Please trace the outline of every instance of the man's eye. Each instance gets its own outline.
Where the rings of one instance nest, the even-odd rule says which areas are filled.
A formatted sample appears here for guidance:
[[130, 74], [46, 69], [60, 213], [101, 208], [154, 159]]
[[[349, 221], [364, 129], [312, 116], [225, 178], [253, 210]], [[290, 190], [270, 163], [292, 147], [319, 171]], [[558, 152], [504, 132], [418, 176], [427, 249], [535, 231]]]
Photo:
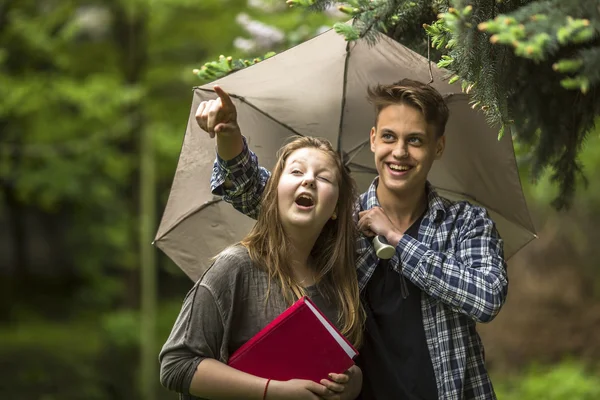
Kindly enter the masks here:
[[409, 139], [409, 142], [415, 144], [422, 144], [422, 140], [421, 139], [417, 137], [414, 137]]
[[383, 134], [382, 137], [385, 140], [393, 140], [394, 138], [392, 134], [391, 134], [385, 133], [387, 134]]

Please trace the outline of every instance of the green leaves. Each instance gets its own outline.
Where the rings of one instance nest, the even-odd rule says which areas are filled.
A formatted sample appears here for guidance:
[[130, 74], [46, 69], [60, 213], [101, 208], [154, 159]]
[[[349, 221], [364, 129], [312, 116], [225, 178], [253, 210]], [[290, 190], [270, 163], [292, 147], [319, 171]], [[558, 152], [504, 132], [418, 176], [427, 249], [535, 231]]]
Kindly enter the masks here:
[[441, 68], [446, 68], [450, 66], [454, 60], [451, 56], [446, 55], [442, 55], [442, 59], [437, 63], [437, 66]]
[[[220, 52], [233, 52], [232, 41], [242, 30], [227, 26], [246, 5], [246, 0], [228, 0], [226, 10], [220, 0], [167, 0], [159, 2], [147, 0], [90, 1], [85, 4], [77, 0], [41, 3], [34, 0], [10, 1], [2, 6], [0, 36], [0, 181], [2, 188], [0, 212], [13, 212], [4, 201], [4, 188], [18, 199], [18, 205], [34, 215], [42, 215], [45, 223], [65, 226], [47, 230], [52, 234], [58, 232], [68, 254], [60, 254], [78, 285], [70, 295], [76, 298], [75, 306], [97, 310], [123, 300], [123, 272], [138, 268], [136, 237], [138, 200], [139, 136], [149, 134], [156, 142], [158, 196], [163, 200], [171, 185], [190, 107], [191, 89], [198, 79], [189, 73], [195, 63], [210, 59]], [[46, 240], [43, 233], [36, 233], [41, 240]]]
[[226, 57], [221, 55], [218, 61], [213, 61], [205, 63], [200, 69], [194, 69], [193, 72], [196, 75], [201, 79], [206, 81], [211, 80], [217, 79], [228, 74], [233, 71], [233, 62], [232, 57]]
[[351, 25], [345, 23], [341, 23], [337, 22], [339, 23], [334, 24], [333, 28], [338, 34], [343, 35], [347, 42], [348, 41], [358, 40], [360, 37], [360, 35], [357, 29], [356, 29]]
[[550, 400], [590, 400], [597, 399], [600, 395], [600, 386], [593, 370], [588, 370], [584, 365], [570, 361], [566, 361], [561, 364], [556, 365], [551, 368], [536, 366], [531, 367], [525, 374], [520, 375], [518, 379], [499, 385], [498, 396], [500, 398], [510, 400], [532, 400], [542, 398]]
[[559, 23], [557, 28], [554, 22], [555, 16], [550, 21], [548, 16], [544, 14], [533, 14], [527, 20], [519, 21], [514, 16], [500, 15], [492, 20], [480, 23], [478, 27], [480, 31], [492, 34], [489, 41], [493, 44], [500, 44], [512, 46], [516, 55], [539, 62], [547, 59], [551, 52], [555, 51], [557, 43], [563, 46], [571, 44], [580, 44], [592, 40], [594, 35], [594, 30], [588, 19], [565, 17], [566, 23]]
[[552, 66], [555, 71], [563, 73], [570, 73], [577, 72], [583, 65], [583, 60], [577, 59], [562, 59], [555, 63]]
[[287, 0], [286, 3], [287, 4], [291, 7], [308, 7], [312, 6], [315, 2], [315, 0]]
[[567, 16], [565, 25], [561, 26], [557, 29], [556, 36], [560, 44], [565, 45], [571, 43], [582, 43], [592, 39], [594, 32], [593, 28], [590, 25], [590, 21], [587, 19], [575, 19], [569, 16]]
[[546, 55], [547, 47], [550, 43], [552, 39], [549, 34], [543, 32], [532, 35], [526, 30], [526, 26], [520, 23], [513, 17], [501, 15], [492, 20], [478, 24], [478, 29], [481, 31], [494, 34], [490, 37], [491, 44], [501, 44], [513, 46], [517, 55], [537, 61], [543, 60]]
[[432, 24], [433, 25], [425, 24], [423, 26], [427, 34], [431, 39], [431, 46], [439, 50], [444, 49], [448, 50], [452, 48], [456, 42], [452, 40], [451, 30], [446, 23], [445, 19], [439, 19]]
[[588, 92], [590, 85], [589, 79], [583, 76], [578, 76], [573, 78], [565, 78], [560, 81], [562, 87], [569, 89], [578, 89], [584, 94]]
[[236, 71], [258, 63], [275, 55], [275, 52], [270, 52], [261, 57], [257, 57], [251, 60], [243, 59], [234, 60], [230, 57], [220, 56], [218, 61], [211, 61], [206, 63], [199, 69], [194, 69], [193, 73], [203, 81], [210, 81], [218, 79], [231, 73]]
[[[492, 20], [479, 24], [479, 30], [493, 34], [490, 38], [490, 43], [507, 45], [512, 46], [516, 55], [540, 63], [551, 57], [553, 53], [557, 52], [557, 44], [565, 48], [572, 45], [578, 45], [592, 40], [594, 36], [594, 30], [589, 19], [567, 16], [560, 19], [558, 23], [553, 22], [558, 19], [556, 14], [547, 15], [538, 13], [521, 22], [511, 16], [499, 16]], [[591, 83], [589, 77], [582, 75], [564, 77], [559, 81], [562, 87], [569, 90], [579, 90], [584, 94], [589, 91]], [[578, 58], [562, 59], [552, 64], [553, 70], [560, 73], [571, 75], [580, 71], [583, 65], [583, 60]]]

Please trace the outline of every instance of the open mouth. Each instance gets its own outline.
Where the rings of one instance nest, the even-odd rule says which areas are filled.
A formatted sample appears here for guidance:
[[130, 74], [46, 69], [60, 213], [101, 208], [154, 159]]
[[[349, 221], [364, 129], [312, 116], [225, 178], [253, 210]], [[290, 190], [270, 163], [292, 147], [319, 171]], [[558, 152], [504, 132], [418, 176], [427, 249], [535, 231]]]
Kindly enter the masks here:
[[309, 208], [313, 206], [314, 206], [314, 201], [312, 197], [306, 194], [301, 194], [296, 198], [295, 203], [301, 207], [305, 208]]
[[397, 172], [406, 172], [413, 168], [413, 166], [405, 165], [390, 164], [392, 163], [388, 164], [388, 165], [391, 170]]

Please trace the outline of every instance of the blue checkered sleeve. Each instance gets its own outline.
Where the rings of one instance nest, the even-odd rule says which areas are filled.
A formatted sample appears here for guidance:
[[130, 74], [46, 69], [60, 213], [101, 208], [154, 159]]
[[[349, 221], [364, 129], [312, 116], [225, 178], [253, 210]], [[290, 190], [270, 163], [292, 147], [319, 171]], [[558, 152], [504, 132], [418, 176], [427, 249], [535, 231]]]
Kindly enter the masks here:
[[237, 156], [230, 160], [224, 160], [217, 155], [216, 159], [213, 166], [213, 172], [211, 178], [211, 190], [214, 195], [222, 196], [225, 201], [233, 205], [235, 209], [252, 218], [256, 219], [260, 210], [262, 193], [271, 174], [267, 169], [259, 166], [256, 154], [249, 150], [245, 138], [243, 138], [244, 144], [242, 152]]
[[428, 294], [448, 305], [456, 311], [467, 315], [478, 322], [489, 322], [497, 315], [505, 301], [508, 288], [508, 280], [502, 242], [493, 222], [487, 215], [485, 209], [478, 207], [472, 207], [469, 214], [465, 215], [463, 226], [459, 233], [460, 237], [455, 252], [443, 252], [435, 251], [407, 235], [403, 236], [397, 247], [402, 263], [402, 270], [404, 275]]

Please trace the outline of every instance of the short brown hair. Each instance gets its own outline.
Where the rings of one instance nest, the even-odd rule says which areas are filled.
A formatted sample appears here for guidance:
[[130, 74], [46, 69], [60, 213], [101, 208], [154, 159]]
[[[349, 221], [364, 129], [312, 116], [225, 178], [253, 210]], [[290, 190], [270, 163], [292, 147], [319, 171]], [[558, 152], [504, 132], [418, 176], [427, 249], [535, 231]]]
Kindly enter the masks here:
[[389, 85], [384, 85], [380, 84], [374, 87], [368, 89], [368, 99], [375, 107], [377, 116], [375, 124], [377, 124], [378, 116], [382, 109], [390, 105], [397, 105], [404, 104], [418, 109], [423, 115], [428, 124], [432, 124], [435, 128], [439, 138], [444, 134], [446, 124], [449, 117], [449, 110], [441, 94], [434, 88], [427, 84], [417, 81], [409, 79], [404, 79]]

